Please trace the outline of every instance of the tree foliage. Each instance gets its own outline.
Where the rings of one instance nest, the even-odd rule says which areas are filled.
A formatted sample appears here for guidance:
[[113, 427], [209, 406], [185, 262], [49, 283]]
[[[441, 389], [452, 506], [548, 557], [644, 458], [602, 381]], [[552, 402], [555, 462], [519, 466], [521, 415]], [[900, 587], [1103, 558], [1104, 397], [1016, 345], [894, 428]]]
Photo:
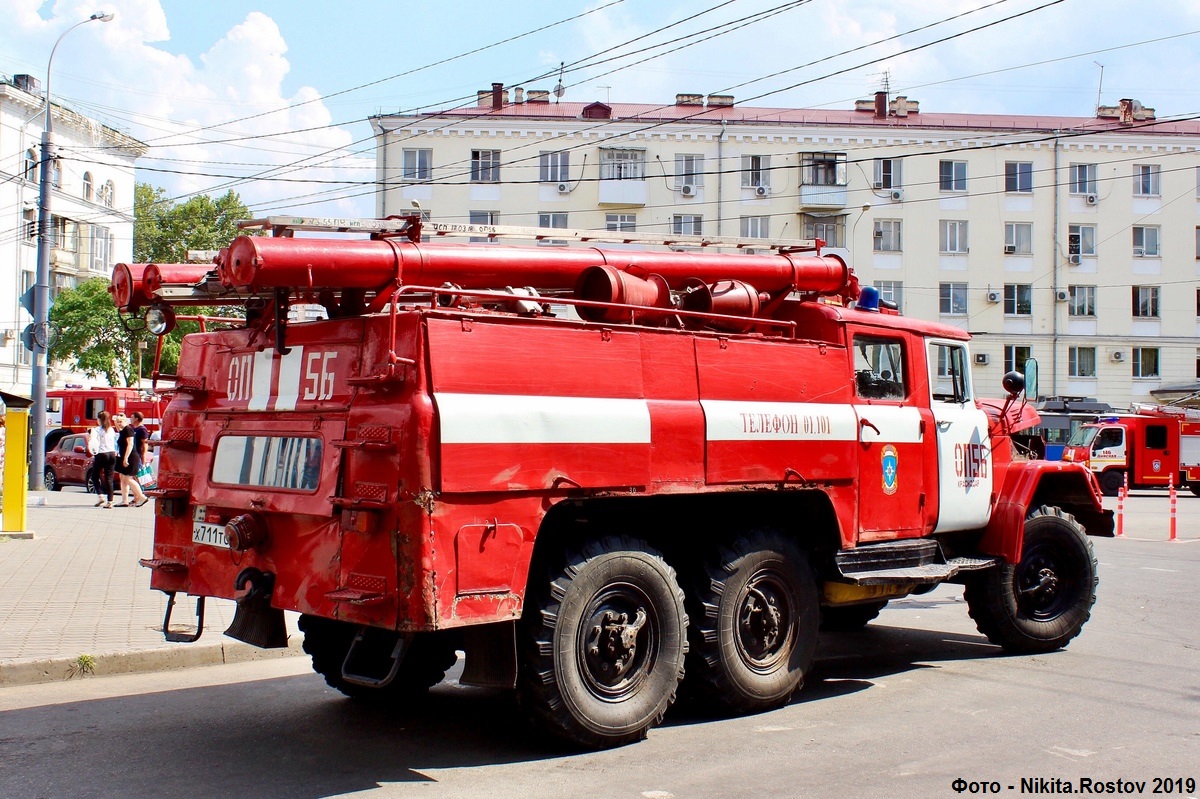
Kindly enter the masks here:
[[[142, 377], [148, 376], [152, 369], [157, 338], [148, 332], [127, 329], [122, 323], [109, 292], [107, 279], [93, 278], [58, 294], [51, 309], [50, 320], [57, 333], [49, 354], [52, 360], [75, 361], [78, 369], [91, 377], [104, 376], [111, 385], [124, 386], [136, 382], [139, 339], [148, 342], [142, 360]], [[134, 263], [181, 263], [187, 261], [187, 250], [209, 250], [222, 248], [239, 235], [236, 222], [251, 217], [236, 192], [230, 191], [215, 200], [207, 196], [196, 196], [180, 203], [173, 203], [162, 189], [138, 182], [135, 186]], [[173, 374], [177, 366], [183, 335], [198, 328], [197, 324], [184, 322], [164, 339], [160, 371]], [[225, 309], [196, 308], [188, 310], [195, 315], [220, 315]]]

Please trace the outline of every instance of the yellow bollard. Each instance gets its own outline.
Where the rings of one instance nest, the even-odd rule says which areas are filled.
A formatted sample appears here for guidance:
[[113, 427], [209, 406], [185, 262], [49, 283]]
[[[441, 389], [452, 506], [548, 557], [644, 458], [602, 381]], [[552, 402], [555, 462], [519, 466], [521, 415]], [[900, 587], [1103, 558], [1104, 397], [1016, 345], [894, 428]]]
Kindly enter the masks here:
[[3, 488], [2, 521], [0, 533], [16, 533], [25, 532], [27, 528], [27, 501], [28, 483], [29, 409], [32, 404], [28, 399], [4, 393], [0, 397], [5, 402], [5, 454], [3, 472]]

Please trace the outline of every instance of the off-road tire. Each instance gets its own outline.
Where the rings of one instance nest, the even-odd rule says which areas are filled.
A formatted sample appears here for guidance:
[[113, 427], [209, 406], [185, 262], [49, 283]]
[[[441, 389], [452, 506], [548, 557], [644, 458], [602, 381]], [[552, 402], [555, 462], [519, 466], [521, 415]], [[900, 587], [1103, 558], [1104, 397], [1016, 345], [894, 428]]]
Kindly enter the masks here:
[[1114, 469], [1102, 472], [1098, 480], [1103, 496], [1113, 497], [1117, 496], [1124, 485], [1125, 476], [1123, 471]]
[[830, 632], [843, 632], [860, 630], [877, 617], [883, 608], [887, 605], [886, 601], [835, 607], [826, 607], [821, 609], [821, 619], [820, 630]]
[[1043, 653], [1061, 648], [1078, 635], [1090, 616], [1098, 584], [1098, 565], [1091, 542], [1074, 518], [1057, 507], [1042, 506], [1026, 517], [1022, 560], [1016, 564], [1005, 563], [974, 576], [966, 583], [965, 596], [970, 614], [979, 629], [991, 642], [1015, 653]]
[[[520, 660], [517, 697], [534, 722], [554, 736], [587, 749], [614, 747], [643, 739], [650, 728], [660, 723], [675, 696], [684, 672], [687, 620], [683, 594], [674, 572], [661, 555], [640, 539], [612, 535], [566, 551], [543, 578], [532, 580], [519, 630]], [[645, 614], [639, 627], [639, 611]]]
[[346, 681], [342, 676], [343, 663], [358, 629], [358, 625], [309, 615], [301, 615], [297, 625], [304, 634], [303, 650], [311, 656], [314, 671], [321, 675], [329, 686], [354, 699], [386, 703], [409, 702], [443, 680], [445, 673], [457, 660], [456, 652], [447, 639], [436, 633], [417, 633], [409, 645], [396, 677], [387, 685], [380, 687], [369, 687]]
[[44, 486], [47, 491], [61, 491], [63, 487], [59, 482], [55, 473], [52, 468], [46, 466], [44, 473]]
[[738, 714], [764, 711], [784, 705], [800, 687], [814, 660], [820, 616], [818, 589], [807, 555], [788, 536], [772, 531], [756, 531], [739, 536], [690, 580], [689, 613], [692, 619], [687, 687], [699, 700], [726, 712]]

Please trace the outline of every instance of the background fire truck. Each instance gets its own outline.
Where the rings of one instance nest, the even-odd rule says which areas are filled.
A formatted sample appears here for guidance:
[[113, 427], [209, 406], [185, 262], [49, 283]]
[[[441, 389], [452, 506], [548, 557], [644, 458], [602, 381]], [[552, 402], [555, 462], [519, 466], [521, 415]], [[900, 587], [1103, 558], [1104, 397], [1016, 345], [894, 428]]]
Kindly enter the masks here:
[[1105, 495], [1116, 496], [1128, 476], [1129, 489], [1168, 488], [1172, 474], [1177, 487], [1185, 487], [1200, 497], [1200, 409], [1158, 405], [1134, 404], [1131, 414], [1106, 415], [1096, 422], [1079, 428], [1068, 442], [1063, 454], [1064, 460], [1087, 465], [1096, 476]]
[[[119, 308], [164, 334], [179, 307], [243, 304], [244, 325], [185, 337], [171, 401], [165, 411], [150, 583], [169, 597], [163, 631], [173, 642], [200, 637], [205, 596], [238, 600], [229, 635], [260, 646], [285, 646], [284, 610], [299, 612], [305, 648], [329, 685], [360, 700], [398, 703], [437, 683], [463, 650], [462, 684], [512, 687], [531, 718], [550, 733], [585, 747], [613, 746], [640, 739], [662, 718], [681, 684], [726, 713], [756, 712], [786, 704], [812, 665], [819, 631], [867, 624], [889, 600], [949, 582], [965, 584], [968, 609], [987, 638], [1013, 652], [1043, 652], [1067, 645], [1089, 617], [1099, 576], [1088, 535], [1113, 534], [1091, 472], [1078, 464], [1013, 458], [1010, 432], [1038, 421], [1021, 400], [1022, 376], [1006, 375], [1007, 400], [979, 400], [972, 378], [968, 336], [957, 328], [900, 317], [864, 288], [841, 258], [819, 254], [821, 243], [672, 238], [673, 251], [428, 242], [449, 233], [628, 244], [648, 238], [637, 234], [425, 224], [416, 215], [383, 221], [270, 219], [271, 237], [240, 236], [209, 266], [125, 265], [115, 272], [112, 291]], [[180, 591], [197, 597], [195, 630], [171, 627], [172, 608]], [[294, 304], [321, 305], [325, 319], [291, 322]], [[370, 238], [304, 237], [309, 230], [369, 232]], [[761, 254], [704, 252], [705, 247], [752, 247]]]
[[98, 414], [106, 409], [111, 414], [121, 413], [128, 415], [140, 410], [144, 417], [144, 423], [152, 433], [159, 429], [165, 400], [133, 388], [113, 387], [76, 388], [47, 391], [47, 433], [45, 439], [46, 459], [43, 480], [47, 490], [58, 491], [67, 485], [91, 487], [92, 455], [86, 451], [86, 440], [72, 435], [85, 433], [97, 424]]

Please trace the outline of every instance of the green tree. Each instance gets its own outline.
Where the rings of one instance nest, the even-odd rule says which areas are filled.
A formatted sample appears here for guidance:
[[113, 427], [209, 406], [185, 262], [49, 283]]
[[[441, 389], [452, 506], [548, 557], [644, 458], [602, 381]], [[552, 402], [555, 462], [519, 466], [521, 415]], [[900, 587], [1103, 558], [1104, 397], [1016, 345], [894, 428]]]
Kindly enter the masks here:
[[[104, 376], [111, 385], [129, 385], [137, 380], [138, 340], [147, 341], [141, 376], [146, 378], [152, 372], [157, 338], [151, 334], [137, 329], [140, 323], [124, 325], [108, 292], [108, 281], [96, 278], [57, 294], [49, 318], [57, 334], [51, 345], [51, 360], [74, 361], [79, 369], [91, 377]], [[222, 248], [239, 235], [236, 222], [250, 218], [249, 211], [236, 193], [231, 191], [216, 199], [199, 195], [180, 203], [171, 202], [163, 189], [139, 182], [135, 186], [134, 263], [181, 263], [187, 261], [187, 250], [209, 250]], [[183, 335], [199, 328], [195, 323], [181, 322], [178, 328], [165, 338], [160, 366], [162, 373], [173, 373], [176, 369]], [[235, 315], [233, 309], [197, 307], [186, 310], [193, 315]]]

